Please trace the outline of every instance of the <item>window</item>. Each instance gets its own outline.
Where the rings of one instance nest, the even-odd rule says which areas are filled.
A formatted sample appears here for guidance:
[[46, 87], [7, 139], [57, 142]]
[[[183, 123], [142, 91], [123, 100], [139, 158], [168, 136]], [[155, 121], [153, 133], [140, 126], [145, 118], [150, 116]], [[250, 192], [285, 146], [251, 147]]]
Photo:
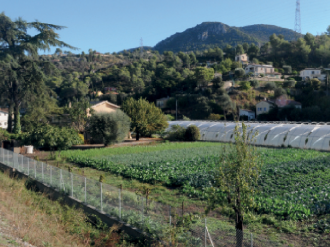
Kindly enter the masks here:
[[266, 108], [264, 108], [264, 111], [266, 111]]
[[315, 74], [314, 70], [313, 72], [312, 70], [312, 74]]

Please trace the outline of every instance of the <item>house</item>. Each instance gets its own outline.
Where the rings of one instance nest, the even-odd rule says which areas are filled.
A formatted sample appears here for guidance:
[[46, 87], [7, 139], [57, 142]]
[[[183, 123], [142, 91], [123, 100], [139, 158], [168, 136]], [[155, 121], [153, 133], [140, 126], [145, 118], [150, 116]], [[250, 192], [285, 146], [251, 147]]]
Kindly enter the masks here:
[[266, 75], [264, 76], [272, 75], [276, 72], [275, 71], [272, 65], [265, 65], [253, 64], [249, 64], [245, 69], [245, 73], [248, 74], [251, 72], [255, 76], [259, 76], [261, 74]]
[[96, 95], [96, 97], [102, 96], [104, 94], [100, 91], [96, 91], [98, 92], [93, 91], [95, 92], [92, 92], [92, 95]]
[[268, 113], [271, 109], [275, 107], [276, 105], [275, 103], [266, 99], [267, 100], [263, 100], [256, 104], [256, 112], [257, 116], [261, 114]]
[[243, 64], [248, 64], [249, 60], [248, 56], [246, 55], [248, 54], [242, 54], [240, 55], [236, 55], [235, 57], [235, 61], [237, 62], [241, 62]]
[[256, 115], [254, 111], [250, 110], [243, 109], [239, 109], [239, 117], [246, 116], [248, 119], [248, 121], [253, 120], [256, 118]]
[[88, 118], [90, 116], [91, 116], [90, 112], [90, 108], [94, 110], [94, 112], [101, 112], [110, 113], [115, 111], [121, 107], [119, 106], [114, 104], [107, 101], [102, 101], [100, 102], [90, 102], [90, 103], [92, 106], [86, 110]]
[[300, 78], [301, 76], [304, 81], [307, 79], [312, 79], [316, 78], [322, 81], [326, 80], [326, 75], [322, 73], [321, 69], [313, 68], [307, 68], [301, 71], [300, 72]]
[[206, 64], [208, 68], [211, 68], [212, 66], [217, 64], [217, 62], [215, 62], [207, 61]]
[[166, 104], [169, 99], [170, 99], [169, 96], [168, 97], [159, 99], [156, 100], [156, 106], [160, 108], [166, 108]]
[[301, 109], [302, 107], [301, 103], [293, 100], [288, 99], [286, 95], [281, 95], [283, 96], [278, 97], [275, 102], [276, 105], [280, 108], [282, 108], [288, 106], [295, 106], [293, 107], [297, 108]]
[[0, 107], [0, 128], [7, 129], [8, 113], [8, 109], [3, 109], [3, 108], [1, 109]]

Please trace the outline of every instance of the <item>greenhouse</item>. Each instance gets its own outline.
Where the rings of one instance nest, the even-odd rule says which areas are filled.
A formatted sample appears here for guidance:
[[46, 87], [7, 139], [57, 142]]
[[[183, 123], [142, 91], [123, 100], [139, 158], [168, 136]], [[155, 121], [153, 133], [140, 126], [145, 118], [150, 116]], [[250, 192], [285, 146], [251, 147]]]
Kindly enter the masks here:
[[[313, 149], [317, 150], [330, 151], [330, 123], [307, 123], [295, 122], [291, 123], [279, 122], [247, 122], [248, 127], [254, 134], [257, 130], [256, 140], [256, 144], [261, 146], [280, 147], [289, 147], [307, 149]], [[191, 125], [196, 125], [200, 130], [202, 141], [229, 142], [234, 142], [234, 129], [237, 123], [228, 121], [170, 121], [168, 131], [172, 125], [178, 125], [186, 128]]]

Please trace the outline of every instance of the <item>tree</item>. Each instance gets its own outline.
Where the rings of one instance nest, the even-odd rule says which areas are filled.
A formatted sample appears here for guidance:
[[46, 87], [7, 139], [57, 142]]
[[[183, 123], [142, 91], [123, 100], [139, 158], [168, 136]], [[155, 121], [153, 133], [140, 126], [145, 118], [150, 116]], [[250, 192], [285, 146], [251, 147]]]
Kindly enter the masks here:
[[245, 53], [244, 49], [242, 45], [238, 44], [236, 48], [236, 54], [234, 55], [240, 55]]
[[259, 87], [259, 81], [257, 80], [252, 80], [251, 79], [250, 84], [253, 88], [255, 88]]
[[212, 83], [213, 91], [215, 91], [222, 88], [224, 86], [224, 82], [223, 82], [221, 77], [219, 76], [215, 77], [212, 81], [213, 85]]
[[286, 90], [282, 88], [276, 88], [274, 91], [274, 97], [276, 98], [282, 95], [286, 95]]
[[233, 109], [234, 108], [233, 105], [233, 101], [232, 103], [231, 99], [228, 94], [223, 94], [225, 95], [221, 95], [218, 99], [219, 104], [223, 111], [224, 115], [224, 119], [226, 120], [226, 116], [229, 110]]
[[240, 84], [242, 90], [249, 90], [251, 88], [250, 83], [249, 81], [241, 81]]
[[115, 143], [122, 142], [128, 134], [130, 127], [130, 122], [129, 118], [125, 113], [120, 110], [116, 110], [115, 112], [107, 113], [102, 113], [104, 112], [93, 114], [88, 120], [86, 131], [91, 135], [93, 143], [101, 143], [107, 146]]
[[319, 80], [316, 78], [315, 78], [311, 80], [312, 86], [314, 90], [319, 90], [321, 86], [321, 84], [320, 80]]
[[268, 91], [272, 91], [276, 89], [277, 87], [275, 83], [273, 82], [267, 82], [264, 87], [264, 89]]
[[49, 125], [38, 125], [30, 132], [25, 135], [22, 142], [26, 145], [32, 145], [38, 148], [42, 148], [50, 150], [65, 150], [69, 149], [73, 145], [77, 145], [82, 143], [82, 139], [79, 137], [78, 132], [72, 129], [68, 128], [62, 128], [56, 127]]
[[[216, 184], [212, 189], [210, 193], [210, 198], [208, 202], [207, 212], [216, 208], [221, 205], [226, 201], [227, 205], [233, 209], [235, 213], [236, 241], [236, 246], [243, 247], [243, 224], [244, 216], [246, 212], [254, 209], [255, 203], [254, 195], [256, 194], [256, 188], [261, 171], [262, 163], [256, 146], [252, 144], [255, 143], [257, 133], [253, 133], [252, 130], [248, 130], [248, 126], [243, 122], [241, 126], [237, 124], [233, 133], [235, 141], [226, 152], [223, 153], [221, 165], [219, 168], [219, 174], [216, 180]], [[216, 188], [218, 188], [222, 193], [217, 192]]]
[[291, 88], [295, 87], [296, 81], [292, 80], [287, 80], [289, 81], [286, 81], [283, 83], [283, 87], [286, 88]]
[[214, 78], [214, 70], [213, 68], [197, 67], [195, 70], [195, 79], [198, 87], [203, 86], [207, 86], [210, 81]]
[[161, 109], [155, 106], [154, 103], [150, 103], [146, 100], [141, 98], [138, 100], [132, 99], [134, 98], [129, 98], [123, 103], [122, 108], [125, 113], [130, 117], [131, 123], [131, 129], [136, 132], [136, 140], [139, 140], [141, 134], [143, 135], [150, 134], [156, 131], [161, 131], [165, 129], [168, 125], [165, 115], [162, 113]]
[[240, 68], [236, 69], [235, 70], [235, 77], [238, 78], [242, 78], [245, 74], [245, 73], [244, 69]]
[[[0, 52], [0, 75], [2, 82], [7, 86], [9, 101], [9, 109], [13, 109], [14, 113], [14, 119], [15, 125], [13, 129], [14, 133], [21, 133], [20, 120], [20, 113], [19, 111], [21, 103], [27, 93], [30, 93], [42, 86], [43, 82], [43, 76], [37, 63], [38, 59], [38, 50], [50, 50], [51, 45], [52, 46], [75, 48], [59, 40], [59, 35], [54, 31], [63, 29], [65, 27], [55, 25], [37, 22], [32, 22], [28, 23], [20, 18], [15, 21], [13, 21], [3, 13], [0, 14], [0, 41], [1, 45]], [[36, 35], [32, 36], [27, 32], [33, 29], [37, 31]], [[10, 131], [12, 126], [7, 126]], [[8, 120], [9, 124], [12, 122]]]
[[200, 132], [199, 128], [195, 125], [191, 125], [187, 127], [185, 133], [185, 141], [191, 141], [189, 142], [198, 141], [200, 138]]
[[[83, 99], [81, 100], [76, 102], [74, 101], [71, 107], [67, 107], [65, 110], [65, 113], [69, 114], [69, 118], [70, 118], [72, 124], [72, 128], [79, 132], [84, 132], [86, 123], [87, 123], [88, 118], [87, 116], [87, 112], [86, 112], [89, 107], [89, 102], [87, 99]], [[89, 113], [92, 114], [92, 112]]]

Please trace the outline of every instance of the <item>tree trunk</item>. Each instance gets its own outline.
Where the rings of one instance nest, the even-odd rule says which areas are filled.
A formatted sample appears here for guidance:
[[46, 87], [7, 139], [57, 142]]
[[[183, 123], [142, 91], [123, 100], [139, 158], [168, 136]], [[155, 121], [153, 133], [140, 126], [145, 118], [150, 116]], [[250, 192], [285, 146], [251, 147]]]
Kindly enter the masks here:
[[136, 141], [139, 141], [140, 135], [139, 131], [137, 129], [136, 134]]
[[7, 131], [10, 133], [12, 133], [12, 128], [14, 127], [12, 125], [13, 121], [12, 123], [13, 108], [13, 104], [11, 101], [8, 109], [8, 116], [7, 127]]
[[236, 247], [242, 247], [243, 245], [243, 236], [244, 238], [243, 231], [243, 216], [238, 212], [236, 212]]
[[14, 124], [13, 133], [16, 134], [21, 134], [21, 128], [20, 119], [19, 104], [17, 101], [14, 106]]

